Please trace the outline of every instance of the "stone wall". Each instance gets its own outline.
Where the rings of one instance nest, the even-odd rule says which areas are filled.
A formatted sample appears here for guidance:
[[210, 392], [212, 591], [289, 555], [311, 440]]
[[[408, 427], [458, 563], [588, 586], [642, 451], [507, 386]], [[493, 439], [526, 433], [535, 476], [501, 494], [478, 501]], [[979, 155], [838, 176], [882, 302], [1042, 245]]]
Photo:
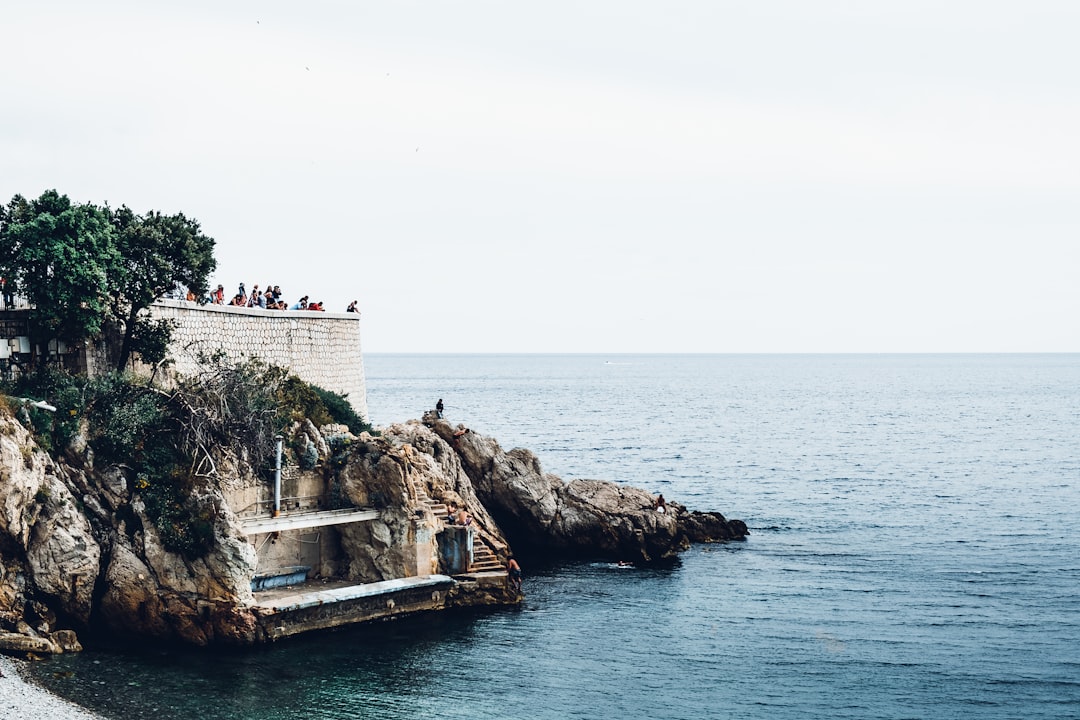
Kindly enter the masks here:
[[176, 324], [170, 349], [177, 373], [188, 374], [196, 370], [199, 354], [222, 350], [230, 360], [243, 361], [251, 357], [288, 369], [304, 381], [347, 396], [357, 413], [368, 420], [365, 379], [361, 347], [359, 314], [310, 311], [274, 311], [215, 305], [203, 305], [177, 300], [160, 300], [151, 307], [152, 317], [172, 319]]

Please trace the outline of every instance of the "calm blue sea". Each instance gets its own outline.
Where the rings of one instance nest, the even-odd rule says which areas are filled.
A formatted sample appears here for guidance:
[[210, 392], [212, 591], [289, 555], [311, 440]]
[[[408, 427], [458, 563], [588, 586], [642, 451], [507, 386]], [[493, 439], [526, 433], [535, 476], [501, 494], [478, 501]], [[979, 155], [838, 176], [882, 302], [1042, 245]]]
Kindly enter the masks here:
[[366, 360], [369, 410], [376, 425], [417, 417], [443, 397], [449, 419], [538, 454], [545, 469], [565, 477], [605, 478], [636, 485], [691, 506], [744, 519], [753, 531], [747, 542], [693, 547], [673, 569], [622, 569], [598, 562], [526, 568], [526, 603], [519, 609], [454, 613], [357, 628], [238, 653], [190, 653], [160, 648], [138, 653], [92, 651], [35, 665], [46, 685], [112, 717], [130, 719], [547, 718], [1080, 718], [1080, 355], [369, 355]]

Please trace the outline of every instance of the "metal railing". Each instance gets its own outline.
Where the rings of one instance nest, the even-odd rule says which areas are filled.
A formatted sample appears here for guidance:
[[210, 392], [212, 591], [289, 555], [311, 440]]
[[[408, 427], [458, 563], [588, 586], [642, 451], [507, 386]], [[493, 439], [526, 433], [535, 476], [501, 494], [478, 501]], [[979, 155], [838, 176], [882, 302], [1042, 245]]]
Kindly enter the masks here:
[[[332, 505], [333, 496], [329, 494], [322, 494], [318, 495], [280, 497], [280, 508], [282, 512], [286, 512], [306, 510], [310, 511], [335, 509]], [[253, 502], [236, 512], [238, 517], [252, 517], [265, 514], [269, 516], [273, 512], [275, 503], [274, 498]]]

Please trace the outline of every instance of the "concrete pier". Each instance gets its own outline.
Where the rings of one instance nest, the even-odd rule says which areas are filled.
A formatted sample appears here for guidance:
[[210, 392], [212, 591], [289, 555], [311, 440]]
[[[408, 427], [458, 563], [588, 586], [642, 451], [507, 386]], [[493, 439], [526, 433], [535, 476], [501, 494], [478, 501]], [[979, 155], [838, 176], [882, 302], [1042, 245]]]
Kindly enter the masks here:
[[316, 589], [284, 588], [257, 593], [254, 605], [268, 640], [273, 640], [313, 630], [325, 629], [444, 608], [450, 590], [457, 584], [454, 579], [445, 575], [424, 575], [363, 584], [325, 583]]

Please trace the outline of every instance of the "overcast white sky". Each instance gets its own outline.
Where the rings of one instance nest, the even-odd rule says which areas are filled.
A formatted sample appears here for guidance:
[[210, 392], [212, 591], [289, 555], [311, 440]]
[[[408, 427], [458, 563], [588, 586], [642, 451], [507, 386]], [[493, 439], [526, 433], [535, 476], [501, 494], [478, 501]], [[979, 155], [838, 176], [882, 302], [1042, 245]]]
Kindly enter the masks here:
[[0, 19], [0, 200], [54, 188], [76, 200], [186, 213], [217, 239], [218, 283], [281, 284], [290, 303], [305, 293], [337, 310], [358, 299], [367, 352], [763, 352], [1080, 351], [1080, 2], [810, 0], [543, 2], [227, 2], [200, 0], [169, 4], [105, 0], [98, 2], [9, 3]]

